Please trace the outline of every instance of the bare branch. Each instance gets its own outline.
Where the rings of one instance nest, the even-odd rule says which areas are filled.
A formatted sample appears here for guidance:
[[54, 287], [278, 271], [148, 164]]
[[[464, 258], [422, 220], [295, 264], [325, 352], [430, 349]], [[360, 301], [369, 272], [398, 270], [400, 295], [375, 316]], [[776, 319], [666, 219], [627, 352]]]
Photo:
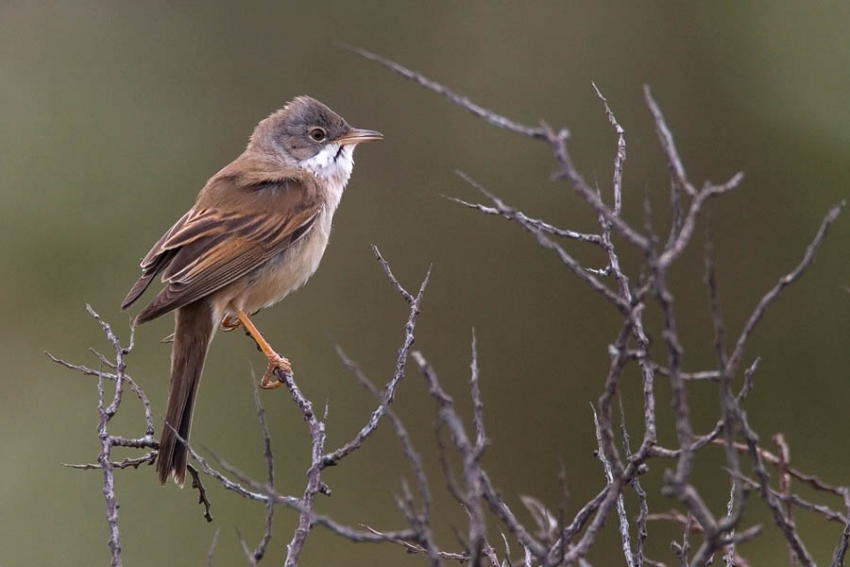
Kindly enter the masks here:
[[[264, 455], [267, 466], [267, 481], [269, 489], [274, 489], [275, 483], [274, 458], [271, 446], [271, 436], [269, 432], [265, 417], [265, 410], [260, 399], [258, 383], [252, 373], [251, 382], [254, 392], [254, 402], [257, 409], [257, 418], [260, 426], [263, 439]], [[257, 547], [251, 552], [250, 556], [253, 562], [259, 562], [264, 556], [272, 536], [275, 500], [269, 498], [266, 503], [266, 517], [263, 537]]]
[[672, 174], [677, 183], [691, 196], [695, 196], [697, 192], [693, 185], [689, 182], [673, 139], [673, 136], [667, 125], [661, 110], [654, 98], [648, 85], [644, 85], [644, 92], [646, 101], [655, 119], [657, 133], [663, 149], [668, 159], [668, 163]]
[[512, 219], [536, 237], [541, 246], [556, 252], [561, 260], [574, 274], [587, 283], [596, 291], [600, 293], [618, 308], [622, 310], [628, 309], [626, 303], [619, 297], [579, 264], [565, 249], [550, 239], [539, 229], [533, 224], [525, 223], [516, 212], [497, 197], [491, 193], [483, 186], [461, 171], [457, 171], [458, 175], [493, 202], [496, 208], [502, 215]]
[[[321, 467], [325, 467], [333, 465], [346, 456], [360, 447], [365, 439], [376, 429], [387, 408], [392, 404], [397, 389], [405, 374], [407, 359], [415, 339], [414, 332], [422, 301], [425, 291], [430, 279], [431, 267], [427, 271], [415, 298], [405, 290], [392, 273], [389, 265], [381, 255], [377, 247], [373, 245], [373, 250], [390, 281], [410, 306], [408, 319], [404, 328], [405, 333], [404, 340], [396, 361], [395, 373], [385, 387], [382, 403], [372, 413], [368, 421], [352, 440], [342, 447], [323, 457]], [[338, 346], [336, 351], [344, 361], [348, 359]]]
[[828, 230], [845, 208], [847, 202], [843, 201], [831, 208], [824, 218], [814, 238], [806, 249], [801, 261], [792, 271], [781, 277], [775, 286], [764, 295], [747, 321], [738, 339], [734, 350], [727, 364], [729, 373], [733, 372], [743, 356], [745, 348], [750, 336], [770, 305], [780, 297], [785, 288], [797, 280], [814, 261], [817, 252], [826, 237]]
[[[617, 498], [617, 510], [619, 519], [620, 533], [622, 549], [626, 563], [629, 567], [634, 567], [634, 555], [631, 546], [628, 517], [626, 513], [624, 496], [621, 492]], [[597, 455], [602, 463], [609, 486], [616, 482], [611, 465], [606, 458], [603, 448], [604, 443], [598, 417], [595, 409], [591, 406], [593, 413], [597, 439], [599, 450]]]
[[518, 134], [533, 138], [545, 139], [546, 135], [541, 128], [530, 127], [510, 120], [474, 103], [467, 98], [456, 93], [441, 84], [429, 79], [423, 75], [386, 58], [361, 48], [344, 44], [340, 45], [346, 49], [378, 63], [427, 89], [435, 92], [445, 97], [453, 103], [467, 110], [495, 127], [503, 128]]
[[[588, 243], [601, 244], [601, 237], [596, 234], [581, 233], [556, 227], [539, 219], [533, 219], [528, 217], [520, 211], [516, 211], [515, 215], [521, 223], [533, 226], [542, 232], [555, 235], [561, 237]], [[498, 215], [510, 221], [513, 217], [503, 212], [496, 208], [474, 203], [471, 203], [455, 197], [446, 196], [447, 199], [467, 207], [489, 215]]]
[[220, 527], [214, 533], [207, 555], [207, 559], [206, 566], [208, 567], [212, 567], [212, 560], [217, 545], [218, 539], [220, 532]]

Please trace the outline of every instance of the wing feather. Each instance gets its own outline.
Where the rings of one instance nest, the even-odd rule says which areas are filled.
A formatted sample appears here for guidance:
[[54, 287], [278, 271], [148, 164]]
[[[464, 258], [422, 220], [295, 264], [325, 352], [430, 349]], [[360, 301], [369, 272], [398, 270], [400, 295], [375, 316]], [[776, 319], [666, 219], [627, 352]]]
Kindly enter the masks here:
[[[200, 207], [201, 201], [172, 227], [154, 246], [141, 263], [143, 274], [130, 291], [122, 307], [128, 308], [149, 285], [153, 277], [161, 272], [166, 285], [154, 299], [136, 318], [141, 323], [198, 300], [235, 281], [281, 253], [309, 232], [322, 209], [323, 203], [310, 183], [304, 180], [287, 178], [264, 182], [259, 190], [255, 186], [243, 194], [243, 205], [237, 210], [224, 210], [221, 203]], [[233, 191], [241, 188], [231, 185]]]

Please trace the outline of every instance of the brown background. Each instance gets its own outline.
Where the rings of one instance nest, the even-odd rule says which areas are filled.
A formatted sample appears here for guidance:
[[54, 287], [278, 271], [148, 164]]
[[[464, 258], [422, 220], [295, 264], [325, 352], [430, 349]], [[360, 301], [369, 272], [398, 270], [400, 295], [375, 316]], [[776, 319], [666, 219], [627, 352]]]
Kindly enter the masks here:
[[[602, 487], [589, 407], [599, 395], [618, 321], [611, 309], [520, 229], [462, 208], [441, 197], [479, 198], [453, 171], [460, 167], [513, 205], [565, 228], [593, 230], [597, 219], [567, 186], [547, 180], [555, 165], [546, 146], [489, 127], [442, 99], [334, 45], [342, 40], [396, 59], [523, 123], [545, 120], [571, 129], [574, 159], [585, 175], [609, 191], [615, 140], [590, 83], [597, 82], [628, 133], [625, 217], [639, 225], [644, 194], [655, 204], [657, 227], [668, 219], [666, 169], [640, 87], [650, 84], [670, 123], [692, 180], [724, 181], [740, 169], [748, 176], [738, 191], [710, 205], [724, 310], [733, 337], [763, 292], [796, 263], [828, 206], [848, 196], [850, 9], [839, 3], [532, 2], [390, 3], [59, 2], [1, 2], [0, 7], [0, 328], [3, 367], [0, 426], [0, 565], [88, 565], [108, 562], [100, 473], [62, 469], [60, 462], [94, 461], [97, 451], [94, 381], [54, 367], [42, 354], [45, 349], [79, 363], [97, 364], [87, 347], [109, 348], [83, 307], [88, 301], [126, 337], [128, 320], [118, 307], [151, 243], [188, 208], [205, 179], [239, 153], [256, 122], [297, 94], [308, 93], [324, 101], [355, 125], [383, 131], [387, 141], [361, 148], [323, 265], [308, 287], [256, 320], [271, 341], [294, 360], [302, 387], [318, 406], [329, 405], [329, 448], [351, 437], [375, 404], [342, 367], [332, 348], [338, 342], [379, 384], [389, 379], [407, 308], [387, 283], [368, 246], [377, 243], [404, 284], [414, 289], [431, 262], [434, 268], [416, 340], [465, 410], [471, 329], [478, 333], [487, 424], [493, 443], [484, 461], [498, 486], [520, 513], [519, 493], [556, 505], [561, 463], [570, 485], [570, 512]], [[798, 466], [836, 484], [849, 482], [846, 443], [848, 384], [848, 221], [841, 218], [811, 272], [770, 311], [747, 353], [764, 357], [748, 411], [763, 439], [784, 431]], [[222, 528], [214, 565], [241, 564], [235, 526], [254, 544], [262, 531], [263, 510], [213, 486], [215, 524], [204, 523], [191, 491], [158, 486], [150, 469], [117, 475], [127, 565], [202, 564], [215, 529]], [[193, 440], [257, 477], [264, 471], [249, 379], [264, 363], [246, 339], [233, 333], [214, 342], [196, 415]], [[392, 498], [409, 472], [393, 434], [384, 426], [365, 448], [325, 475], [335, 494], [318, 508], [346, 522], [390, 529], [403, 525]], [[396, 402], [431, 472], [440, 544], [455, 548], [451, 525], [463, 525], [463, 515], [444, 491], [432, 439], [433, 407], [412, 368]], [[710, 331], [699, 238], [673, 275], [688, 370], [711, 365]], [[272, 425], [281, 490], [301, 492], [307, 460], [307, 431], [284, 391], [262, 394]], [[395, 547], [345, 544], [318, 528], [308, 543], [302, 565], [424, 565]], [[166, 317], [139, 330], [129, 370], [150, 394], [158, 417], [164, 409], [169, 349], [157, 341], [171, 331]], [[700, 458], [697, 480], [717, 515], [725, 509], [728, 487], [719, 450]], [[800, 531], [819, 561], [827, 563], [841, 527], [800, 511]], [[786, 564], [788, 555], [776, 531], [741, 549], [757, 565]], [[693, 387], [694, 425], [704, 432], [717, 417], [716, 388]], [[295, 515], [281, 510], [268, 564], [280, 563]], [[652, 524], [650, 556], [673, 563], [668, 544], [678, 531]], [[115, 427], [127, 435], [141, 432], [141, 410], [129, 396]], [[616, 536], [607, 535], [591, 557], [596, 564], [620, 564]], [[662, 462], [655, 462], [647, 486], [654, 511], [674, 504], [659, 494]], [[660, 380], [661, 441], [673, 441], [667, 389]], [[588, 265], [601, 265], [602, 256], [572, 243], [568, 246]], [[745, 523], [771, 522], [760, 505], [750, 506]], [[639, 258], [622, 250], [633, 275]]]

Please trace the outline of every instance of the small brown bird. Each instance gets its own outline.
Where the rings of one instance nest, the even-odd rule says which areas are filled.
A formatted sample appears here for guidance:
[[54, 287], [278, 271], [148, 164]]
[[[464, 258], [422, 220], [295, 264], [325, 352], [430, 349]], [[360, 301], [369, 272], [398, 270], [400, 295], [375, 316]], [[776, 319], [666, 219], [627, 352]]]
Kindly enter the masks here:
[[281, 386], [273, 373], [277, 369], [291, 374], [290, 361], [277, 354], [262, 337], [248, 317], [278, 302], [305, 283], [317, 269], [328, 242], [333, 217], [352, 171], [354, 147], [359, 143], [383, 138], [379, 132], [353, 128], [340, 116], [315, 99], [301, 95], [257, 125], [243, 154], [212, 177], [202, 188], [193, 207], [163, 235], [141, 262], [142, 274], [122, 303], [123, 310], [131, 306], [161, 271], [165, 287], [134, 320], [138, 325], [175, 310], [175, 326], [168, 403], [157, 463], [158, 479], [164, 484], [172, 472], [176, 483], [184, 484], [188, 450], [181, 439], [188, 443], [194, 403], [208, 348], [218, 326], [228, 331], [243, 325], [270, 361], [259, 386], [269, 389]]

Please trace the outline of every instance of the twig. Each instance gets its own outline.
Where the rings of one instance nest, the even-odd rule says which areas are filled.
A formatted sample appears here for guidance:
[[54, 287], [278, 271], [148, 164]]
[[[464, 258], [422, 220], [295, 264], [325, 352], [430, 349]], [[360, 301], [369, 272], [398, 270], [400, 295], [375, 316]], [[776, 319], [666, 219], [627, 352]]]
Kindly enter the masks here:
[[[542, 232], [565, 238], [587, 243], [597, 244], [601, 244], [602, 240], [600, 235], [578, 232], [566, 229], [559, 228], [539, 219], [535, 219], [528, 217], [520, 211], [516, 211], [514, 214], [521, 223], [533, 226]], [[471, 203], [457, 197], [446, 196], [445, 198], [451, 201], [486, 214], [500, 216], [508, 220], [512, 220], [513, 216], [505, 213], [501, 211], [497, 208], [475, 203]]]
[[601, 294], [621, 311], [629, 308], [625, 302], [583, 267], [561, 246], [547, 237], [543, 231], [533, 224], [524, 221], [525, 216], [520, 217], [515, 210], [508, 206], [500, 199], [490, 192], [482, 185], [462, 171], [455, 172], [464, 180], [493, 202], [496, 208], [503, 216], [512, 219], [536, 237], [539, 244], [545, 248], [553, 250], [567, 267], [578, 277], [590, 285], [593, 289]]
[[[628, 517], [625, 508], [625, 500], [623, 494], [619, 493], [617, 499], [617, 511], [619, 519], [620, 534], [622, 549], [626, 563], [630, 567], [635, 567], [634, 556], [631, 546]], [[607, 459], [603, 447], [604, 443], [598, 417], [594, 407], [590, 406], [593, 412], [594, 421], [599, 449], [597, 456], [602, 463], [607, 481], [610, 486], [616, 482], [611, 465]]]
[[495, 127], [503, 128], [518, 134], [538, 139], [547, 137], [541, 128], [535, 128], [523, 125], [508, 119], [474, 103], [467, 98], [456, 93], [445, 86], [432, 80], [393, 61], [361, 48], [342, 43], [342, 47], [367, 59], [374, 61], [391, 70], [417, 83], [421, 86], [440, 94], [444, 96], [449, 100], [467, 110]]
[[743, 356], [746, 345], [754, 329], [765, 313], [768, 307], [780, 297], [785, 288], [797, 280], [808, 268], [813, 263], [817, 252], [826, 237], [828, 230], [844, 209], [847, 201], [843, 201], [831, 208], [825, 216], [814, 238], [808, 246], [799, 264], [792, 270], [780, 278], [776, 285], [763, 296], [745, 324], [727, 364], [729, 373], [732, 374]]
[[[409, 504], [406, 508], [413, 528], [423, 545], [414, 546], [405, 542], [403, 545], [422, 553], [427, 554], [431, 560], [432, 565], [439, 565], [439, 559], [445, 556], [436, 544], [431, 533], [430, 520], [431, 497], [427, 479], [421, 457], [415, 449], [405, 426], [393, 410], [387, 405], [386, 396], [382, 395], [357, 364], [352, 360], [338, 347], [337, 352], [344, 364], [361, 384], [368, 389], [381, 405], [383, 412], [391, 422], [402, 445], [404, 454], [410, 465], [416, 479], [420, 497], [421, 505], [418, 510], [411, 498]], [[366, 528], [374, 532], [371, 528]]]
[[[127, 347], [122, 346], [120, 340], [107, 322], [103, 321], [88, 303], [85, 308], [89, 315], [97, 321], [115, 352], [115, 363], [107, 362], [105, 357], [95, 352], [100, 361], [101, 369], [95, 371], [82, 366], [70, 364], [46, 352], [50, 359], [67, 368], [77, 370], [89, 375], [97, 375], [98, 407], [98, 424], [97, 428], [100, 447], [98, 458], [98, 467], [103, 471], [103, 492], [106, 502], [106, 517], [109, 530], [109, 543], [112, 567], [122, 566], [121, 534], [119, 523], [119, 508], [115, 486], [114, 467], [124, 468], [141, 464], [133, 461], [116, 463], [111, 458], [113, 445], [144, 447], [157, 447], [151, 436], [150, 426], [144, 438], [132, 440], [115, 437], [109, 434], [109, 423], [116, 414], [121, 404], [125, 382], [130, 383], [133, 390], [142, 400], [147, 413], [146, 423], [151, 424], [149, 405], [144, 394], [125, 373], [126, 367], [125, 356], [131, 352], [134, 345], [134, 331], [131, 327], [130, 341]], [[105, 396], [104, 383], [107, 379], [115, 381], [115, 390], [109, 405], [105, 405]], [[86, 469], [97, 468], [92, 465], [70, 465], [74, 468]], [[114, 375], [102, 371], [103, 365], [115, 369]], [[146, 462], [153, 462], [149, 454], [142, 458]]]
[[214, 533], [207, 555], [206, 567], [212, 567], [212, 560], [217, 545], [218, 539], [220, 532], [220, 528], [217, 528]]
[[[273, 490], [275, 485], [275, 479], [274, 458], [271, 445], [271, 438], [266, 421], [265, 415], [265, 411], [260, 398], [258, 384], [252, 373], [251, 380], [254, 392], [254, 401], [257, 412], [257, 419], [261, 429], [263, 440], [264, 452], [267, 468], [267, 479], [268, 487]], [[251, 553], [251, 557], [254, 562], [258, 562], [264, 557], [267, 548], [272, 538], [272, 534], [275, 503], [273, 499], [269, 499], [266, 503], [266, 517], [263, 537], [256, 548]]]
[[402, 346], [399, 351], [393, 376], [385, 387], [383, 402], [372, 413], [368, 421], [361, 429], [353, 439], [338, 449], [323, 456], [321, 463], [322, 468], [336, 464], [338, 461], [359, 448], [363, 442], [377, 427], [386, 410], [393, 402], [395, 393], [405, 374], [407, 359], [415, 339], [414, 334], [422, 300], [427, 286], [430, 280], [431, 267], [429, 267], [415, 297], [405, 290], [393, 274], [389, 265], [380, 253], [377, 247], [373, 245], [372, 249], [391, 283], [410, 306], [408, 318], [404, 328], [404, 337]]

